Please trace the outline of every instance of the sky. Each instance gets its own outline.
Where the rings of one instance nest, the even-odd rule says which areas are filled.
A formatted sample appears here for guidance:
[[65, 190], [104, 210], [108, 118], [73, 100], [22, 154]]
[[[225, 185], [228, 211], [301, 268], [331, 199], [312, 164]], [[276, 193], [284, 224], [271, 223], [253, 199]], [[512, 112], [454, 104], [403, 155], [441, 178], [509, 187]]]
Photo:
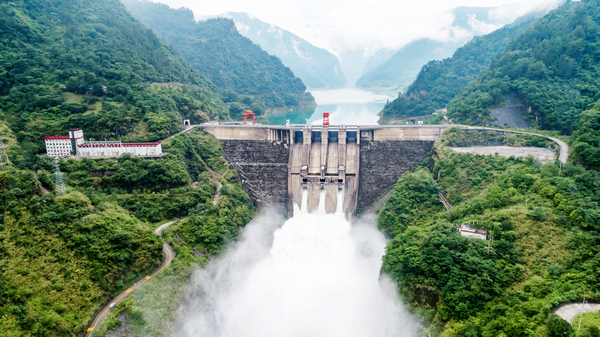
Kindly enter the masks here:
[[353, 50], [362, 50], [367, 56], [384, 47], [396, 49], [416, 39], [426, 37], [443, 40], [455, 37], [448, 29], [453, 20], [450, 10], [460, 6], [483, 7], [500, 7], [492, 14], [497, 23], [481, 25], [481, 34], [486, 34], [515, 19], [520, 15], [539, 7], [554, 7], [563, 0], [396, 0], [307, 0], [300, 1], [260, 0], [152, 0], [167, 4], [174, 8], [185, 7], [191, 9], [198, 20], [228, 12], [245, 12], [265, 22], [276, 25], [297, 35], [316, 46], [324, 48], [337, 55]]

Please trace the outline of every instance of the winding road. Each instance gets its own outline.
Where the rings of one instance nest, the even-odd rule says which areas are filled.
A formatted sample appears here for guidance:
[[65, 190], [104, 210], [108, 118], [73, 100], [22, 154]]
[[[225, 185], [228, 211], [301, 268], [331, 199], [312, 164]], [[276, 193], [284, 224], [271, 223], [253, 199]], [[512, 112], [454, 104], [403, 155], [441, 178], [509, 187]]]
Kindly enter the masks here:
[[594, 312], [600, 311], [600, 304], [592, 303], [586, 303], [582, 305], [582, 303], [572, 303], [566, 304], [560, 306], [553, 310], [553, 312], [573, 325], [573, 320], [581, 314], [583, 313]]
[[[157, 275], [169, 265], [175, 256], [173, 249], [163, 240], [163, 251], [166, 257], [162, 264], [151, 274], [145, 277], [114, 298], [101, 309], [91, 321], [85, 334], [83, 335], [86, 337], [92, 336], [93, 332], [99, 330], [102, 323], [111, 310], [110, 305], [114, 303], [117, 304], [126, 298], [135, 290], [143, 285]], [[176, 221], [172, 221], [162, 225], [155, 229], [155, 233], [160, 236], [165, 228], [174, 223]]]
[[475, 129], [499, 131], [515, 133], [531, 135], [542, 137], [546, 138], [553, 141], [558, 144], [560, 148], [558, 160], [560, 160], [563, 164], [567, 164], [568, 156], [569, 149], [568, 145], [564, 142], [558, 139], [551, 137], [539, 134], [525, 132], [509, 130], [499, 129], [493, 128], [481, 127], [461, 126], [462, 129], [467, 130]]
[[45, 188], [41, 182], [40, 180], [39, 182], [37, 171], [37, 165], [36, 163], [33, 167], [33, 172], [36, 179], [40, 185], [41, 190], [42, 194], [49, 194], [50, 192], [49, 190]]

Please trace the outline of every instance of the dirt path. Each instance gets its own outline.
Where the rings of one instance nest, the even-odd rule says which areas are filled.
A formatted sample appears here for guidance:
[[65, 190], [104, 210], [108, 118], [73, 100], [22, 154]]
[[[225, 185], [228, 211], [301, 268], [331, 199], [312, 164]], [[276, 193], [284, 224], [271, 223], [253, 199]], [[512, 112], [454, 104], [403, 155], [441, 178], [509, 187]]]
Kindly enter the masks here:
[[[168, 266], [176, 255], [171, 247], [167, 243], [163, 241], [163, 251], [166, 257], [162, 264], [151, 274], [142, 279], [110, 301], [103, 307], [91, 321], [85, 334], [83, 335], [86, 337], [92, 336], [93, 332], [99, 330], [107, 315], [111, 312], [112, 308], [110, 308], [111, 304], [117, 304], [125, 299], [135, 290], [143, 285], [157, 275]], [[165, 228], [174, 223], [176, 221], [172, 221], [162, 225], [155, 229], [155, 233], [160, 236]]]
[[40, 186], [43, 195], [44, 194], [49, 194], [50, 192], [49, 190], [45, 188], [41, 182], [42, 181], [39, 181], [37, 171], [37, 165], [36, 163], [33, 167], [33, 172], [36, 179], [39, 182]]

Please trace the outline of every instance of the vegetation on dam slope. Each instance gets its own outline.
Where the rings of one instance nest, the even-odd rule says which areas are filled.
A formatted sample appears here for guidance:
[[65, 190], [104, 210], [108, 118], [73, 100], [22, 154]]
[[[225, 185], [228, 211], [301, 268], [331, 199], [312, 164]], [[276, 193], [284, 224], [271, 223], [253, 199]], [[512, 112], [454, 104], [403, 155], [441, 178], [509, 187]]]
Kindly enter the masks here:
[[[422, 314], [427, 334], [447, 336], [554, 336], [554, 329], [563, 325], [554, 323], [555, 317], [550, 314], [550, 309], [563, 301], [584, 298], [599, 300], [599, 289], [595, 273], [600, 264], [599, 232], [600, 173], [570, 164], [541, 163], [530, 157], [525, 159], [455, 153], [447, 147], [452, 130], [435, 144], [434, 161], [402, 177], [395, 186], [395, 190], [380, 212], [379, 227], [391, 236], [385, 255], [382, 269], [397, 281], [401, 293], [414, 309]], [[487, 231], [494, 239], [487, 241], [462, 237], [454, 225], [470, 222]], [[438, 200], [437, 192], [442, 192], [454, 207], [448, 212]]]

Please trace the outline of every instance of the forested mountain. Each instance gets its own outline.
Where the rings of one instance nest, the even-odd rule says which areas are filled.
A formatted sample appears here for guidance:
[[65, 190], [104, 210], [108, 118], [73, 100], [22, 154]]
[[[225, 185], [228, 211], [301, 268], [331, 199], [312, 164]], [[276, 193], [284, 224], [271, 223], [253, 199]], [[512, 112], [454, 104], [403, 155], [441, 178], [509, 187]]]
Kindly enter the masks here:
[[[420, 313], [425, 329], [422, 336], [595, 336], [584, 324], [576, 334], [578, 318], [573, 325], [550, 312], [560, 303], [580, 301], [584, 298], [597, 302], [600, 289], [596, 276], [600, 262], [599, 233], [600, 173], [571, 164], [541, 163], [532, 157], [522, 158], [455, 153], [449, 146], [466, 146], [483, 138], [507, 143], [508, 137], [489, 132], [490, 139], [481, 132], [469, 133], [453, 127], [434, 145], [431, 161], [403, 176], [394, 187], [394, 191], [379, 214], [379, 227], [391, 236], [381, 270], [397, 281], [399, 291], [415, 312]], [[455, 227], [467, 223], [487, 231], [487, 240], [463, 237]], [[452, 209], [448, 212], [439, 201], [439, 192], [447, 196]], [[546, 146], [543, 139], [538, 143], [522, 143], [526, 146]], [[592, 126], [598, 130], [598, 112]]]
[[[239, 95], [251, 96], [254, 104], [251, 108], [252, 102], [246, 106], [260, 113], [266, 108], [270, 110], [279, 108], [316, 105], [314, 100], [300, 79], [275, 56], [270, 55], [247, 38], [239, 34], [233, 21], [223, 18], [210, 19], [200, 22], [196, 22], [192, 11], [185, 8], [173, 9], [166, 5], [149, 1], [125, 0], [124, 3], [131, 12], [135, 16], [168, 42], [190, 62], [194, 67], [207, 76], [220, 88], [228, 102], [243, 102]], [[234, 92], [239, 96], [226, 94], [229, 90]], [[262, 108], [255, 105], [262, 105]]]
[[213, 92], [214, 86], [174, 51], [128, 13], [118, 0], [78, 2], [8, 0], [0, 4], [0, 107], [4, 119], [17, 136], [26, 159], [22, 164], [31, 167], [33, 154], [43, 151], [43, 135], [65, 134], [70, 127], [83, 127], [88, 138], [104, 139], [124, 136], [126, 140], [157, 140], [179, 131], [182, 118], [191, 118], [197, 121], [213, 118], [228, 118], [228, 112], [220, 97]]
[[[4, 137], [11, 163], [0, 172], [0, 336], [82, 336], [94, 313], [115, 295], [123, 291], [155, 269], [164, 258], [161, 239], [152, 232], [158, 223], [189, 214], [196, 214], [198, 219], [185, 229], [199, 236], [196, 241], [181, 245], [183, 250], [201, 249], [204, 255], [193, 260], [200, 264], [237, 236], [239, 228], [249, 221], [255, 211], [235, 178], [235, 171], [227, 171], [219, 141], [201, 131], [176, 136], [163, 144], [169, 156], [158, 159], [132, 158], [126, 155], [118, 159], [58, 160], [58, 166], [65, 174], [66, 194], [58, 193], [55, 159], [39, 155], [44, 149], [44, 135], [66, 135], [68, 128], [82, 127], [87, 140], [122, 137], [124, 141], [161, 140], [180, 130], [182, 118], [190, 118], [197, 122], [212, 118], [229, 119], [227, 108], [211, 83], [151, 31], [132, 17], [118, 0], [61, 1], [47, 0], [8, 0], [0, 2], [0, 136]], [[212, 199], [217, 190], [217, 177], [221, 177], [223, 199], [215, 206]], [[189, 276], [190, 268], [173, 272], [183, 278]], [[180, 263], [187, 267], [192, 259], [190, 255]], [[40, 188], [40, 181], [51, 191], [47, 193]], [[37, 176], [31, 171], [36, 163]], [[208, 168], [220, 175], [212, 176]]]
[[279, 57], [284, 64], [292, 69], [295, 75], [301, 78], [305, 85], [312, 89], [339, 87], [346, 85], [346, 80], [337, 57], [326, 50], [314, 46], [307, 41], [292, 33], [281, 28], [264, 22], [245, 13], [229, 12], [223, 15], [234, 20], [239, 32], [260, 46], [272, 55]]
[[364, 88], [394, 90], [405, 90], [414, 80], [422, 66], [432, 60], [440, 60], [451, 56], [457, 49], [463, 45], [479, 32], [480, 27], [490, 24], [501, 25], [501, 21], [491, 19], [489, 14], [495, 7], [459, 7], [452, 10], [454, 17], [453, 24], [444, 29], [448, 32], [448, 38], [446, 42], [426, 38], [414, 41], [402, 47], [384, 61], [381, 60], [385, 52], [377, 53], [367, 63], [370, 69], [364, 72], [362, 77], [355, 83], [357, 87]]
[[491, 122], [489, 108], [501, 104], [509, 94], [514, 94], [529, 111], [528, 118], [544, 128], [560, 130], [565, 133], [570, 133], [577, 124], [578, 117], [581, 112], [590, 108], [600, 97], [600, 42], [599, 27], [600, 19], [599, 0], [587, 0], [579, 2], [570, 2], [558, 8], [539, 20], [507, 46], [505, 50], [494, 59], [488, 69], [484, 70], [478, 78], [467, 86], [448, 106], [449, 114], [456, 122], [478, 124], [487, 124]]
[[429, 115], [437, 109], [445, 107], [469, 82], [473, 81], [510, 42], [524, 31], [531, 24], [532, 20], [523, 20], [525, 21], [506, 26], [485, 36], [476, 37], [465, 45], [457, 50], [452, 57], [440, 61], [434, 60], [423, 66], [416, 79], [408, 88], [406, 92], [399, 94], [398, 98], [387, 104], [383, 110], [383, 119], [399, 116], [416, 116]]

